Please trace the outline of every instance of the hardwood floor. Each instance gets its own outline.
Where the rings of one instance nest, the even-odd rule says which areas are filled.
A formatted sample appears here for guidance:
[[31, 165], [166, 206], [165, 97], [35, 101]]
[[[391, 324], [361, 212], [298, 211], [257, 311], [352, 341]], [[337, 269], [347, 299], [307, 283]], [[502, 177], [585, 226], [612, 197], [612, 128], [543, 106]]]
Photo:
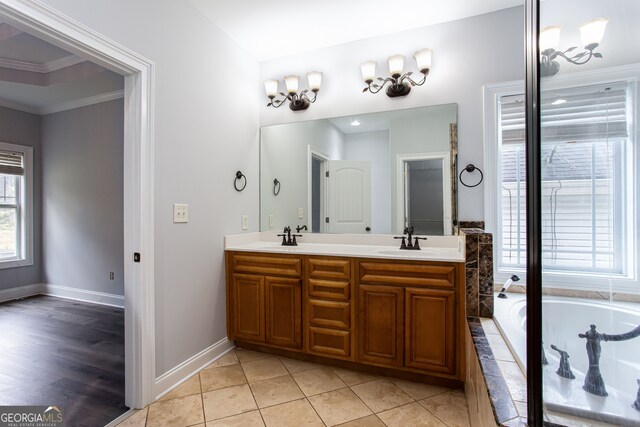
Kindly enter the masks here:
[[128, 410], [124, 403], [124, 309], [97, 305], [46, 296], [35, 296], [22, 300], [0, 303], [0, 405], [57, 405], [62, 406], [66, 426], [103, 426]]

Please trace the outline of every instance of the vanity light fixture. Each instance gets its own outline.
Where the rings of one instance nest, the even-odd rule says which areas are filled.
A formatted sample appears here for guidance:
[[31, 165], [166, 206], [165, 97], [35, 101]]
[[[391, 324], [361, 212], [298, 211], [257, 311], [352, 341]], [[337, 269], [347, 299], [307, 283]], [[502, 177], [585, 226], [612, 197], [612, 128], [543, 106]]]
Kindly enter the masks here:
[[540, 63], [540, 72], [543, 77], [556, 75], [559, 71], [561, 65], [555, 60], [560, 56], [570, 63], [577, 65], [583, 65], [593, 58], [602, 58], [602, 54], [594, 51], [601, 43], [609, 18], [595, 18], [583, 24], [579, 28], [581, 36], [581, 42], [585, 50], [575, 54], [571, 54], [577, 47], [571, 47], [563, 51], [557, 51], [561, 29], [561, 26], [550, 26], [543, 29], [540, 34], [539, 39], [539, 48], [541, 56]]
[[[289, 106], [292, 111], [308, 110], [310, 104], [316, 102], [317, 94], [320, 89], [322, 77], [322, 72], [313, 71], [307, 74], [309, 88], [298, 93], [299, 83], [299, 76], [293, 75], [285, 76], [284, 78], [287, 94], [280, 92], [279, 94], [285, 98], [277, 101], [275, 98], [278, 92], [279, 80], [268, 80], [264, 81], [266, 93], [270, 100], [267, 106], [271, 106], [275, 108], [279, 108], [288, 101], [290, 102]], [[310, 89], [313, 93], [313, 98], [311, 99], [306, 95]]]
[[[411, 78], [413, 72], [411, 71], [403, 74], [405, 56], [401, 55], [394, 55], [388, 58], [389, 69], [391, 77], [384, 78], [375, 76], [376, 61], [368, 61], [361, 64], [361, 70], [363, 79], [367, 86], [362, 92], [368, 91], [374, 94], [380, 92], [389, 82], [390, 84], [386, 90], [387, 96], [392, 97], [406, 96], [411, 91], [411, 87], [416, 86], [421, 86], [426, 82], [426, 78], [429, 73], [431, 65], [432, 49], [422, 49], [417, 51], [414, 55], [418, 68], [423, 75], [421, 80], [417, 82]], [[381, 83], [373, 83], [376, 79]]]

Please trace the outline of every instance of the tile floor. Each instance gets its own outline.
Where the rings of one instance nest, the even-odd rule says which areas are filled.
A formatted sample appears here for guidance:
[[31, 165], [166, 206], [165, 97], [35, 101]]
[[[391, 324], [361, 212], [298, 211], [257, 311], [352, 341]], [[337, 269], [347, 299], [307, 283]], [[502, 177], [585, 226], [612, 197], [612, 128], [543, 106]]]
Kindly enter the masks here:
[[328, 426], [368, 427], [385, 426], [465, 427], [470, 425], [463, 391], [377, 376], [244, 350], [236, 349], [226, 354], [156, 402], [137, 412], [118, 426], [127, 427], [194, 426], [198, 427], [231, 426], [241, 427], [265, 426], [269, 427]]

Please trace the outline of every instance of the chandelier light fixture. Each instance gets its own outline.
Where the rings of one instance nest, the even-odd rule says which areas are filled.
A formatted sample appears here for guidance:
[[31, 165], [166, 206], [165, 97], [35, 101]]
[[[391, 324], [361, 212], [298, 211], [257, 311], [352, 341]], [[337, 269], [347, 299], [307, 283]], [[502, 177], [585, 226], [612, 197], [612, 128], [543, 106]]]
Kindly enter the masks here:
[[[307, 74], [309, 88], [298, 93], [299, 87], [299, 76], [293, 75], [285, 76], [284, 78], [287, 94], [280, 92], [279, 94], [285, 98], [279, 100], [275, 99], [278, 93], [279, 80], [268, 80], [264, 81], [266, 94], [271, 101], [266, 105], [276, 108], [280, 107], [289, 101], [289, 106], [292, 111], [297, 111], [309, 109], [310, 104], [316, 102], [317, 94], [320, 89], [322, 78], [322, 72], [313, 71]], [[314, 93], [312, 100], [307, 96], [309, 90]]]
[[558, 50], [559, 39], [561, 30], [561, 26], [550, 26], [545, 28], [540, 32], [539, 41], [539, 49], [541, 54], [540, 67], [540, 72], [542, 77], [553, 76], [559, 72], [560, 64], [555, 60], [559, 57], [563, 58], [570, 63], [577, 65], [581, 65], [585, 64], [593, 58], [602, 58], [602, 54], [594, 51], [602, 41], [609, 18], [595, 18], [583, 24], [579, 28], [581, 36], [581, 42], [585, 51], [573, 53], [577, 47], [571, 47], [563, 51]]
[[[375, 61], [368, 61], [361, 64], [361, 70], [363, 79], [367, 86], [363, 91], [375, 94], [379, 92], [388, 84], [386, 91], [387, 96], [392, 97], [398, 97], [405, 96], [411, 91], [411, 87], [416, 86], [422, 86], [425, 82], [431, 66], [432, 53], [432, 49], [422, 49], [414, 53], [414, 57], [420, 72], [423, 75], [421, 80], [416, 82], [411, 77], [413, 73], [412, 71], [403, 74], [405, 56], [401, 55], [394, 55], [388, 58], [389, 71], [392, 77], [376, 77], [376, 67], [377, 65]], [[379, 83], [373, 83], [376, 79]]]

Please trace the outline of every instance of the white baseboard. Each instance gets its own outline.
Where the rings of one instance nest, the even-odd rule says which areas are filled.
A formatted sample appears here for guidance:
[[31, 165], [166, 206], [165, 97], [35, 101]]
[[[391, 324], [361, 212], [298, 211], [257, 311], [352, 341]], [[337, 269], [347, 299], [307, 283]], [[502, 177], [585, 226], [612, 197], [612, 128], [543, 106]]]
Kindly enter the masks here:
[[42, 287], [40, 293], [46, 295], [102, 305], [123, 308], [125, 303], [124, 296], [74, 288], [59, 285], [47, 284], [41, 284]]
[[32, 284], [30, 285], [21, 286], [2, 290], [0, 290], [0, 302], [3, 302], [23, 298], [35, 295], [40, 294], [42, 289], [42, 284]]
[[184, 382], [207, 365], [218, 359], [229, 351], [234, 348], [234, 344], [225, 337], [221, 340], [170, 370], [156, 379], [154, 387], [154, 396], [156, 396], [156, 400], [160, 398]]

